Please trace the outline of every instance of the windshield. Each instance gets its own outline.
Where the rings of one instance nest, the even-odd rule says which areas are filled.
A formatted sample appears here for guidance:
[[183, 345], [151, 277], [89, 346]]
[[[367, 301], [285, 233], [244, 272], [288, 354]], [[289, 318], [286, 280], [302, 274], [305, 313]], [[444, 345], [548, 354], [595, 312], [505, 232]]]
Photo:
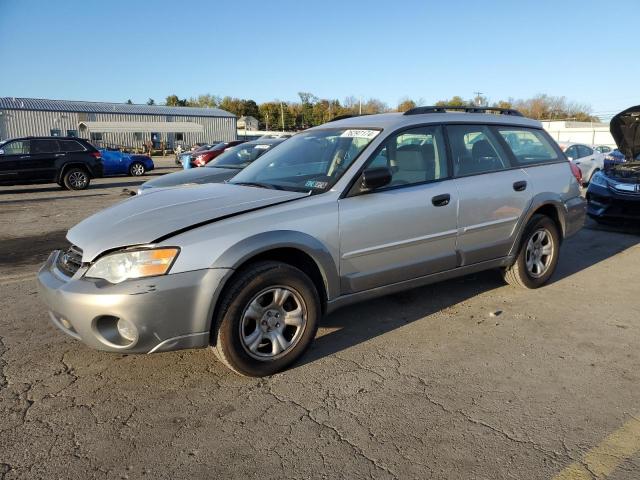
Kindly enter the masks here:
[[250, 164], [274, 145], [268, 144], [250, 144], [248, 145], [242, 145], [230, 148], [223, 153], [211, 162], [206, 165], [206, 167], [233, 168], [240, 169], [244, 168]]
[[233, 178], [232, 183], [288, 190], [322, 192], [329, 190], [338, 180], [358, 156], [380, 132], [378, 129], [332, 129], [313, 130], [297, 134], [281, 144], [278, 148], [272, 149], [258, 159]]

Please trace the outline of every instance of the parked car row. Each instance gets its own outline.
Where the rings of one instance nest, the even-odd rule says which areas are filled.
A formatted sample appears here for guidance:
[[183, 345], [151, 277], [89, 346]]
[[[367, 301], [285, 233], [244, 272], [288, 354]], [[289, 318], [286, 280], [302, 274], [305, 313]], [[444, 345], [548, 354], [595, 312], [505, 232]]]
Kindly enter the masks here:
[[284, 139], [272, 139], [247, 142], [228, 148], [216, 158], [205, 165], [205, 168], [195, 168], [169, 174], [143, 183], [138, 190], [138, 194], [147, 193], [152, 190], [156, 191], [162, 188], [209, 183], [217, 183], [227, 181], [262, 155], [284, 141]]
[[[525, 288], [537, 288], [547, 283], [558, 263], [561, 242], [582, 228], [586, 204], [564, 153], [535, 120], [527, 119], [514, 110], [459, 108], [464, 113], [451, 113], [443, 107], [420, 107], [408, 111], [342, 119], [300, 133], [277, 144], [261, 140], [233, 147], [205, 167], [164, 177], [151, 185], [150, 193], [130, 197], [82, 221], [68, 232], [69, 248], [53, 252], [38, 274], [40, 296], [49, 308], [51, 322], [69, 336], [100, 350], [122, 353], [147, 353], [211, 346], [220, 360], [242, 375], [265, 376], [283, 370], [297, 360], [312, 343], [322, 315], [350, 303], [487, 269], [499, 269], [506, 282]], [[196, 183], [211, 169], [228, 181], [166, 189], [174, 185]]]
[[176, 159], [175, 161], [177, 165], [184, 165], [186, 161], [190, 162], [189, 167], [200, 167], [205, 165], [214, 158], [219, 155], [227, 149], [245, 142], [247, 140], [234, 140], [236, 141], [221, 142], [217, 142], [210, 144], [204, 144], [196, 147], [187, 152], [176, 154]]

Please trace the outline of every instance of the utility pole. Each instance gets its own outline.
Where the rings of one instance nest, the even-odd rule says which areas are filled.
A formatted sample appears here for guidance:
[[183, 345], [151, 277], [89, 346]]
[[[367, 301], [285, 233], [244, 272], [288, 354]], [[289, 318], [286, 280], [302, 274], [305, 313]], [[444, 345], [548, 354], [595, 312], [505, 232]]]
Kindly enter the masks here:
[[359, 115], [362, 115], [362, 96], [360, 96], [359, 99]]
[[481, 103], [481, 95], [484, 93], [482, 92], [477, 91], [472, 93], [476, 94], [475, 99], [476, 106], [482, 106]]

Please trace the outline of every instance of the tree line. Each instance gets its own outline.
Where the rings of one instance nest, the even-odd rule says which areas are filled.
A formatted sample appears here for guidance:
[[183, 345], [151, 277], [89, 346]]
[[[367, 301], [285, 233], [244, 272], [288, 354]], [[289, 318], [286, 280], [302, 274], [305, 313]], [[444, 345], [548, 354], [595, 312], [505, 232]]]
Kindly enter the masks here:
[[[298, 92], [299, 101], [284, 101], [275, 100], [259, 104], [251, 99], [243, 99], [229, 96], [221, 97], [209, 94], [200, 95], [196, 97], [182, 98], [174, 94], [167, 96], [164, 104], [168, 106], [218, 108], [228, 111], [238, 116], [252, 116], [259, 120], [261, 130], [298, 130], [322, 124], [339, 116], [352, 115], [364, 115], [397, 111], [402, 112], [426, 103], [421, 99], [402, 98], [394, 108], [376, 98], [363, 99], [352, 96], [345, 98], [342, 102], [337, 99], [322, 99], [308, 92]], [[470, 99], [457, 96], [435, 102], [435, 106], [487, 106], [520, 110], [525, 116], [541, 120], [566, 119], [578, 121], [598, 121], [597, 117], [593, 116], [588, 105], [570, 101], [563, 97], [540, 94], [528, 99], [509, 99], [490, 102], [487, 97], [480, 95]], [[149, 98], [147, 105], [156, 105], [154, 99]]]

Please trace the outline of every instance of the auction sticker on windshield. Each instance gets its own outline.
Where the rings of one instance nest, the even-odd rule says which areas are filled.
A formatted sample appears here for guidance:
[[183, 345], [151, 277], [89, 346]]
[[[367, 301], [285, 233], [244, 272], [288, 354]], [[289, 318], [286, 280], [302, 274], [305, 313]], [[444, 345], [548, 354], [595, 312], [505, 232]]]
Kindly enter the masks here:
[[379, 130], [359, 129], [348, 129], [343, 132], [339, 137], [352, 138], [363, 138], [372, 139], [376, 137], [380, 132]]
[[270, 145], [262, 144], [258, 144], [260, 145], [255, 145], [254, 149], [267, 149], [271, 146]]

